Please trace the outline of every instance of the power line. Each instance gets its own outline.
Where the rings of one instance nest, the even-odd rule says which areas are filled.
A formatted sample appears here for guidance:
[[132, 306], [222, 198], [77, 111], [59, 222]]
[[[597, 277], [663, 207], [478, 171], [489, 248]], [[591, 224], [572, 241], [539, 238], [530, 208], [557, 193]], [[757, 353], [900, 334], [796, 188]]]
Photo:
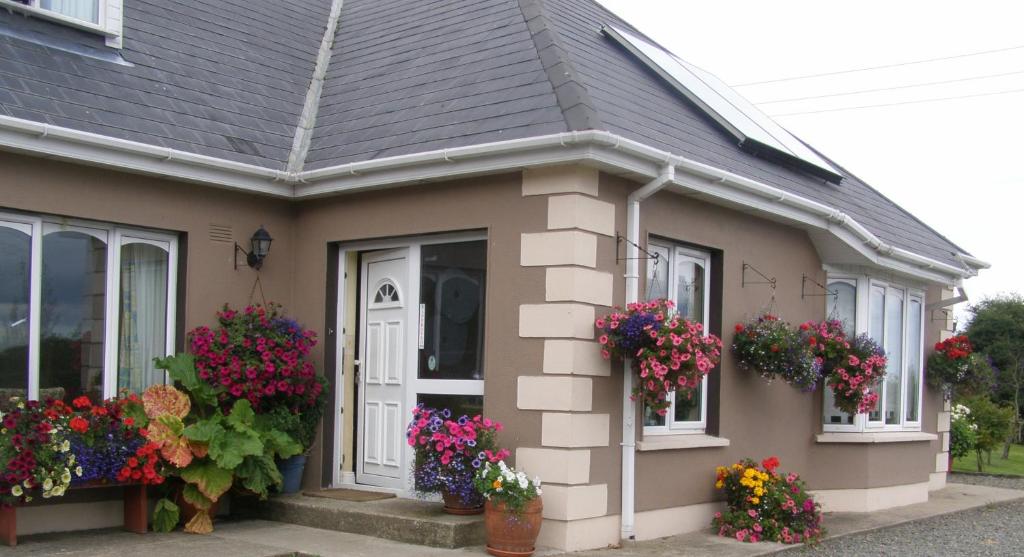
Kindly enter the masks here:
[[946, 97], [899, 102], [875, 104], [847, 107], [777, 114], [769, 115], [771, 117], [781, 117], [799, 115], [824, 113], [845, 111], [881, 107], [885, 107], [918, 104], [934, 102], [990, 96], [1024, 92], [1024, 88], [1003, 91]]
[[809, 74], [796, 76], [736, 84], [729, 86], [734, 87], [742, 87], [820, 77], [845, 74], [880, 69], [892, 68], [918, 64], [963, 58], [1021, 49], [1024, 49], [1024, 45], [1019, 45], [1010, 47], [980, 51], [949, 56], [925, 59], [889, 64], [813, 74]]
[[773, 100], [756, 103], [753, 103], [757, 105], [763, 105], [826, 98], [859, 94], [915, 88], [928, 86], [994, 78], [1020, 74], [1024, 74], [1024, 70], [1016, 71], [970, 77], [928, 82], [898, 86], [876, 88], [812, 96], [799, 97]]

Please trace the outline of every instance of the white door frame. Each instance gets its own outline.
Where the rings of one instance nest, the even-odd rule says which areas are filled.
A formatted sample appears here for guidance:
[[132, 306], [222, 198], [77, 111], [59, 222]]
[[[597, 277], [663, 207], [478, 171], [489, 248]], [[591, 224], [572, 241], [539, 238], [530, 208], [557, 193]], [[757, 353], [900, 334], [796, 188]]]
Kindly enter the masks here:
[[[408, 281], [405, 291], [409, 332], [406, 336], [406, 366], [403, 385], [406, 414], [415, 406], [418, 394], [484, 395], [484, 380], [422, 380], [418, 378], [418, 338], [420, 287], [421, 249], [423, 245], [486, 240], [486, 232], [467, 232], [403, 238], [344, 243], [338, 246], [338, 279], [337, 290], [335, 360], [334, 380], [336, 386], [333, 407], [334, 414], [332, 468], [332, 487], [356, 487], [355, 473], [342, 473], [342, 455], [353, 463], [353, 471], [357, 469], [356, 455], [348, 454], [352, 449], [346, 450], [346, 433], [344, 429], [344, 417], [345, 318], [348, 308], [345, 297], [347, 282], [358, 279], [346, 275], [347, 253], [406, 248], [409, 268]], [[413, 496], [412, 477], [409, 473], [412, 451], [407, 444], [402, 442], [403, 489], [397, 490], [357, 484], [361, 488], [396, 492], [402, 496]], [[364, 311], [364, 288], [360, 288], [354, 301], [356, 311]], [[362, 342], [362, 319], [357, 347]], [[354, 403], [357, 416], [360, 400], [355, 399]], [[356, 271], [362, 273], [361, 263]], [[356, 427], [363, 427], [355, 419]]]

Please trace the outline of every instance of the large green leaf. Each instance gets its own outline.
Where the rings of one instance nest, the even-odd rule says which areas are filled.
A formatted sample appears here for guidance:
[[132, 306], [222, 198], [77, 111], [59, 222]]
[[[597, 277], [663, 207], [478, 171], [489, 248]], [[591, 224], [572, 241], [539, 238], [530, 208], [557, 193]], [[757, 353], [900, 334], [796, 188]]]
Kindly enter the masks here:
[[269, 456], [276, 456], [283, 459], [297, 455], [302, 452], [303, 447], [289, 435], [281, 431], [275, 430], [268, 430], [260, 432], [265, 448], [265, 453]]
[[258, 494], [261, 498], [267, 498], [269, 486], [280, 486], [282, 477], [273, 459], [267, 455], [248, 456], [236, 470], [236, 474], [241, 480], [242, 486], [251, 491]]
[[262, 454], [264, 450], [264, 446], [257, 433], [251, 430], [239, 431], [225, 429], [213, 438], [209, 444], [209, 455], [218, 465], [227, 470], [231, 470], [238, 466], [246, 456]]
[[215, 388], [198, 376], [193, 355], [181, 353], [171, 357], [154, 359], [156, 367], [167, 371], [172, 380], [181, 384], [191, 395], [196, 401], [204, 405], [213, 406], [217, 404], [217, 395], [221, 389]]
[[200, 420], [184, 429], [184, 436], [193, 441], [198, 441], [208, 443], [226, 430], [221, 424], [221, 415], [218, 413], [209, 418]]
[[212, 501], [202, 494], [194, 484], [186, 484], [182, 490], [182, 498], [188, 503], [200, 510], [209, 510], [212, 504]]
[[256, 415], [252, 408], [251, 403], [245, 399], [240, 399], [235, 401], [229, 414], [227, 420], [230, 425], [238, 430], [246, 430], [252, 428], [256, 420]]
[[219, 467], [216, 463], [206, 460], [196, 460], [181, 472], [181, 478], [187, 482], [196, 486], [199, 491], [211, 501], [215, 501], [231, 487], [233, 480], [233, 474], [231, 470]]
[[167, 428], [168, 432], [176, 436], [181, 436], [185, 427], [181, 418], [173, 415], [166, 414], [159, 417], [155, 420]]
[[169, 499], [165, 498], [161, 498], [156, 504], [154, 510], [152, 523], [154, 531], [161, 532], [172, 532], [179, 522], [179, 507]]

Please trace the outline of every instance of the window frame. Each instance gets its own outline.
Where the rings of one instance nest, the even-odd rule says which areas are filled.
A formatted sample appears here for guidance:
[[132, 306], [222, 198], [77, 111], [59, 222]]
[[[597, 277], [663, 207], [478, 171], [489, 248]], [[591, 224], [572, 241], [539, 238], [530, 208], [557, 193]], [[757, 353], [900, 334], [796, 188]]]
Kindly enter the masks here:
[[106, 274], [104, 307], [103, 386], [103, 398], [111, 398], [117, 395], [121, 284], [120, 269], [121, 247], [135, 243], [145, 243], [164, 249], [168, 255], [165, 355], [172, 356], [176, 348], [177, 317], [178, 239], [176, 234], [84, 220], [40, 215], [29, 215], [0, 211], [0, 226], [11, 223], [31, 226], [31, 259], [30, 282], [27, 399], [38, 400], [40, 375], [42, 264], [42, 241], [46, 234], [61, 231], [74, 231], [94, 236], [106, 244]]
[[41, 7], [40, 0], [28, 0], [24, 3], [13, 0], [0, 0], [0, 7], [54, 22], [60, 24], [105, 36], [107, 40], [107, 45], [116, 48], [120, 48], [123, 31], [123, 0], [98, 0], [97, 23], [72, 17]]
[[[678, 281], [677, 268], [680, 261], [690, 260], [703, 266], [703, 317], [704, 335], [709, 335], [711, 268], [711, 252], [684, 246], [670, 240], [652, 239], [648, 242], [648, 249], [659, 248], [669, 251], [669, 260], [667, 266], [669, 273], [667, 285], [666, 297], [676, 302], [678, 298]], [[701, 381], [700, 394], [701, 400], [699, 421], [675, 421], [675, 398], [674, 394], [663, 425], [643, 425], [642, 435], [648, 436], [705, 434], [707, 425], [708, 379], [706, 375]], [[650, 266], [648, 266], [645, 278], [645, 299], [648, 293], [650, 284]]]
[[[925, 306], [925, 293], [923, 288], [909, 283], [850, 273], [829, 271], [826, 283], [843, 282], [856, 285], [856, 321], [854, 334], [870, 333], [870, 298], [873, 289], [879, 288], [883, 289], [883, 331], [881, 344], [885, 349], [887, 342], [885, 331], [885, 314], [890, 302], [890, 292], [899, 292], [901, 296], [901, 339], [902, 337], [899, 423], [886, 424], [884, 414], [887, 394], [883, 384], [879, 391], [878, 405], [880, 420], [872, 420], [867, 412], [855, 415], [853, 424], [832, 424], [823, 422], [828, 410], [824, 405], [824, 395], [822, 395], [823, 406], [821, 416], [823, 432], [922, 432], [924, 384]], [[908, 395], [907, 387], [909, 379], [908, 366], [910, 350], [918, 350], [919, 361], [917, 395], [917, 421], [907, 421]], [[909, 346], [910, 319], [909, 307], [912, 300], [920, 303], [920, 345], [916, 347]]]

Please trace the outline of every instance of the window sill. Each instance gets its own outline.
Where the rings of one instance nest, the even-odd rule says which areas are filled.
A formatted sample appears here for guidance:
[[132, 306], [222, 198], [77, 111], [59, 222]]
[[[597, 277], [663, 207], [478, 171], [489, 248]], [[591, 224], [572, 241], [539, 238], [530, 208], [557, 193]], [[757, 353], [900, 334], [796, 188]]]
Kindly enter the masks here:
[[637, 450], [643, 452], [664, 450], [687, 449], [718, 447], [726, 447], [730, 445], [730, 441], [725, 438], [712, 436], [704, 434], [679, 434], [675, 435], [665, 435], [649, 436], [644, 439], [637, 442]]
[[882, 443], [915, 442], [938, 440], [937, 434], [922, 432], [893, 432], [826, 432], [816, 436], [816, 443], [852, 443], [859, 444]]
[[59, 23], [74, 28], [108, 37], [117, 37], [118, 33], [110, 31], [98, 24], [63, 15], [55, 12], [34, 7], [10, 0], [0, 0], [0, 7], [2, 7], [34, 17]]

